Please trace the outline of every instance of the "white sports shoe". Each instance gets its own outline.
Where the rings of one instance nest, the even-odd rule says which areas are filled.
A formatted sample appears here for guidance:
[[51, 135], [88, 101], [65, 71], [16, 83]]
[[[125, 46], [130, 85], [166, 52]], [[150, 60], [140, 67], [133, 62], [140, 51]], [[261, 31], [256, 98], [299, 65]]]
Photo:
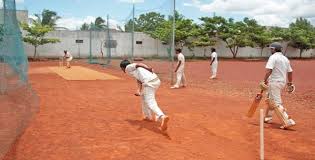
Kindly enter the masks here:
[[169, 88], [173, 89], [178, 89], [180, 87], [176, 86], [173, 86]]
[[272, 117], [265, 117], [264, 119], [264, 123], [270, 124], [271, 122], [272, 124]]
[[283, 125], [279, 128], [282, 129], [287, 129], [296, 125], [295, 121], [293, 119], [289, 119], [288, 121], [288, 125]]

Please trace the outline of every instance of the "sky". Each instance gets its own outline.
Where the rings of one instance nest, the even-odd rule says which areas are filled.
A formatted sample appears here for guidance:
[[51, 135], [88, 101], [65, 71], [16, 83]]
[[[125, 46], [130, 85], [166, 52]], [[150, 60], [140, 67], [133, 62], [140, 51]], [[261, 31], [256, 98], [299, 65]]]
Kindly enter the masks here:
[[[245, 17], [254, 18], [262, 25], [269, 26], [276, 26], [287, 27], [298, 17], [303, 17], [309, 19], [315, 26], [315, 0], [176, 0], [176, 9], [187, 18], [193, 19], [196, 23], [200, 23], [199, 18], [205, 16], [214, 16], [212, 15], [222, 16], [228, 18], [233, 18], [237, 20], [241, 20]], [[37, 13], [41, 13], [42, 9], [47, 9], [55, 11], [63, 18], [57, 21], [57, 25], [61, 27], [66, 27], [70, 29], [79, 29], [83, 23], [90, 23], [95, 20], [95, 18], [99, 16], [105, 19], [109, 15], [110, 28], [116, 28], [117, 25], [121, 25], [131, 18], [132, 8], [132, 0], [16, 0], [17, 9], [28, 9], [30, 18]], [[135, 2], [136, 16], [142, 13], [153, 11], [160, 12], [164, 14], [171, 14], [172, 4], [172, 0], [134, 0]]]

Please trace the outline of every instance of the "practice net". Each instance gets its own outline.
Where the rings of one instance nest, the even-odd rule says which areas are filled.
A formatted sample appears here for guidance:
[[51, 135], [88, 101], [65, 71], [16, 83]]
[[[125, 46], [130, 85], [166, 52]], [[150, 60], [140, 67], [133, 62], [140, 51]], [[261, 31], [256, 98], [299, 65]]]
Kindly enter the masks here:
[[21, 33], [16, 16], [15, 0], [1, 0], [0, 3], [1, 8], [0, 11], [0, 159], [6, 154], [14, 142], [23, 132], [29, 123], [35, 113], [39, 110], [38, 97], [32, 89], [28, 81], [28, 62], [27, 57], [24, 52]]

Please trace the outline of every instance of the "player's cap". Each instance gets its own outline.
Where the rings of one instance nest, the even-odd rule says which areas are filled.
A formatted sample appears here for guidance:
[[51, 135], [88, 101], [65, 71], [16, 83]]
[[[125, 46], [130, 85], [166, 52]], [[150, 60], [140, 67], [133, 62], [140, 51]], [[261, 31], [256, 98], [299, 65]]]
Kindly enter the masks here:
[[269, 48], [278, 49], [282, 49], [282, 47], [281, 43], [277, 42], [272, 42], [274, 43], [270, 44]]
[[120, 67], [123, 68], [127, 68], [125, 67], [131, 63], [127, 60], [123, 60], [122, 62], [121, 60]]

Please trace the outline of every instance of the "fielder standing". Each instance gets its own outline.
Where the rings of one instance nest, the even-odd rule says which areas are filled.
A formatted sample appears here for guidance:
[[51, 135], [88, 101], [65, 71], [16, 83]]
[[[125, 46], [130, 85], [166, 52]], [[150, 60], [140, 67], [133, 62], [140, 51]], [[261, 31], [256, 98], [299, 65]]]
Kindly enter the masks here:
[[176, 81], [175, 85], [170, 88], [172, 89], [176, 89], [182, 86], [182, 87], [186, 87], [186, 79], [184, 71], [185, 67], [185, 56], [181, 53], [181, 49], [176, 49], [177, 58], [178, 60], [176, 68], [174, 72], [176, 73]]
[[[268, 97], [267, 101], [268, 107], [266, 111], [265, 122], [271, 124], [273, 111], [275, 111], [276, 115], [278, 116], [282, 123], [281, 129], [286, 129], [295, 125], [295, 121], [289, 117], [283, 105], [281, 97], [281, 91], [285, 88], [286, 82], [287, 82], [288, 90], [291, 94], [294, 90], [294, 86], [292, 82], [293, 78], [293, 71], [291, 67], [290, 63], [287, 57], [282, 54], [282, 47], [280, 43], [275, 42], [270, 45], [272, 55], [270, 56], [266, 65], [266, 72], [265, 76], [264, 81], [268, 86]], [[288, 83], [287, 81], [288, 77]]]
[[146, 120], [153, 120], [153, 118], [152, 111], [156, 116], [156, 121], [161, 121], [161, 125], [160, 127], [162, 131], [168, 130], [167, 129], [167, 124], [169, 120], [169, 117], [164, 114], [159, 107], [156, 101], [155, 96], [156, 91], [159, 87], [160, 85], [160, 81], [158, 77], [153, 71], [153, 69], [144, 64], [131, 63], [127, 60], [123, 60], [120, 64], [121, 69], [126, 73], [133, 77], [137, 80], [138, 88], [138, 89], [135, 95], [137, 96], [141, 96], [142, 98], [142, 105], [143, 119]]
[[215, 48], [211, 48], [211, 53], [212, 51], [211, 56], [211, 62], [210, 64], [212, 72], [212, 76], [209, 78], [214, 79], [216, 78], [216, 77], [218, 65], [218, 59], [217, 55], [216, 50]]

